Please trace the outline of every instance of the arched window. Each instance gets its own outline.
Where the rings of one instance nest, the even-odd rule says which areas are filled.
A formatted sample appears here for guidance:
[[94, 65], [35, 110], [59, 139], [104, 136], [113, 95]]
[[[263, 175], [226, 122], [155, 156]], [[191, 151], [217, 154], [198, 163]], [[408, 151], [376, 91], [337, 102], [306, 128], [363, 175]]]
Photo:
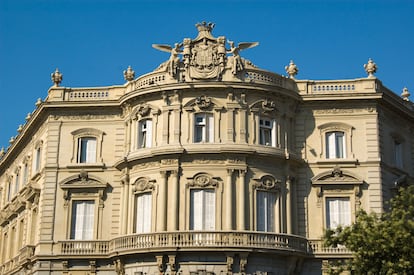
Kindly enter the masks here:
[[73, 151], [72, 162], [75, 162], [79, 164], [95, 164], [103, 162], [102, 155], [102, 147], [104, 132], [96, 129], [90, 128], [84, 128], [73, 131], [71, 134], [73, 135]]

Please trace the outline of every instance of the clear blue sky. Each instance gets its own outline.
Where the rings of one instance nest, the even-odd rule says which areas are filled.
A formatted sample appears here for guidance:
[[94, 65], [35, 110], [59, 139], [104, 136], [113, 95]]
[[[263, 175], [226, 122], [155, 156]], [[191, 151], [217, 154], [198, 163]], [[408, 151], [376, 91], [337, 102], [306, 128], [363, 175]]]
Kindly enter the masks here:
[[25, 116], [34, 109], [37, 98], [45, 98], [51, 84], [50, 75], [57, 66], [63, 74], [62, 86], [70, 87], [99, 86], [124, 84], [123, 71], [130, 64], [138, 76], [154, 70], [160, 63], [168, 58], [168, 53], [159, 52], [151, 47], [152, 43], [172, 44], [186, 37], [194, 38], [198, 32], [194, 26], [198, 21], [215, 22], [214, 36], [224, 35], [237, 43], [255, 41], [261, 42], [259, 46], [242, 52], [243, 56], [261, 68], [285, 75], [284, 68], [292, 58], [300, 69], [297, 79], [341, 79], [366, 77], [363, 66], [370, 56], [378, 65], [377, 77], [389, 88], [399, 94], [405, 85], [414, 95], [414, 0], [376, 1], [304, 1], [256, 1], [252, 0], [228, 1], [223, 0], [189, 1], [68, 0], [0, 0], [0, 91], [2, 99], [0, 110], [0, 147], [7, 147], [10, 137], [16, 135], [18, 125], [25, 123]]

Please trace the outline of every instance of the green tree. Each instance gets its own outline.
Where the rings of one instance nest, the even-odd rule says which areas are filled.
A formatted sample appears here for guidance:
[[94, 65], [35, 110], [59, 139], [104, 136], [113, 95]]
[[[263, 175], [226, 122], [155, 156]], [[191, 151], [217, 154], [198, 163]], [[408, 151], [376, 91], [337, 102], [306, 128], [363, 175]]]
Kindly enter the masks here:
[[334, 230], [327, 230], [325, 234], [325, 244], [329, 246], [334, 246], [343, 245], [353, 252], [353, 258], [345, 262], [335, 262], [331, 263], [330, 270], [331, 274], [338, 274], [345, 270], [352, 271], [352, 274], [414, 274], [414, 186], [409, 186], [404, 188], [400, 188], [397, 195], [389, 202], [390, 210], [380, 215], [373, 213], [369, 214], [361, 209], [357, 215], [355, 223], [350, 226], [344, 227], [339, 227]]

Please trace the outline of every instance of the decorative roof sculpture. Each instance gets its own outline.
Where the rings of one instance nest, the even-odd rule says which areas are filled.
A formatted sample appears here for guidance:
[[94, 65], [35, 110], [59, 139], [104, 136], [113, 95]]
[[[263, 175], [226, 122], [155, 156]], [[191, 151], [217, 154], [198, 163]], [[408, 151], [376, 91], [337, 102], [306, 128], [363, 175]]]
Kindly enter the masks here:
[[198, 34], [196, 39], [184, 38], [182, 43], [174, 43], [174, 46], [159, 44], [152, 44], [153, 48], [170, 53], [170, 58], [159, 66], [158, 71], [167, 71], [171, 78], [180, 81], [191, 81], [201, 79], [214, 79], [221, 80], [223, 76], [226, 72], [230, 72], [234, 77], [242, 77], [242, 72], [246, 66], [250, 66], [254, 67], [250, 62], [240, 57], [239, 51], [257, 46], [259, 42], [242, 42], [237, 45], [232, 41], [227, 41], [230, 47], [226, 49], [226, 39], [223, 35], [216, 38], [212, 36], [211, 32], [215, 24], [203, 22], [196, 24]]

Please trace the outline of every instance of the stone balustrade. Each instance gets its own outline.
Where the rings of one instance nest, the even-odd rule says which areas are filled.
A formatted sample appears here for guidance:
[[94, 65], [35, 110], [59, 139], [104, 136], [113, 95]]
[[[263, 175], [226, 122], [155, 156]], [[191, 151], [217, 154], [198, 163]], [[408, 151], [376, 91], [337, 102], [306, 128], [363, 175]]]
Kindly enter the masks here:
[[341, 256], [349, 258], [351, 253], [347, 248], [343, 246], [333, 247], [329, 247], [325, 245], [323, 240], [317, 239], [313, 239], [309, 240], [309, 252], [314, 255], [314, 256], [319, 258], [324, 257], [329, 258]]
[[222, 248], [229, 248], [233, 249], [237, 247], [245, 249], [264, 249], [293, 252], [305, 254], [308, 253], [308, 241], [302, 237], [291, 235], [279, 234], [260, 232], [240, 232], [192, 231], [190, 232], [171, 232], [140, 234], [129, 235], [116, 238], [109, 241], [84, 241], [68, 240], [60, 242], [60, 253], [63, 255], [85, 255], [89, 255], [124, 254], [144, 252], [158, 249], [163, 250], [174, 249], [178, 247], [182, 250], [204, 249], [203, 250]]

